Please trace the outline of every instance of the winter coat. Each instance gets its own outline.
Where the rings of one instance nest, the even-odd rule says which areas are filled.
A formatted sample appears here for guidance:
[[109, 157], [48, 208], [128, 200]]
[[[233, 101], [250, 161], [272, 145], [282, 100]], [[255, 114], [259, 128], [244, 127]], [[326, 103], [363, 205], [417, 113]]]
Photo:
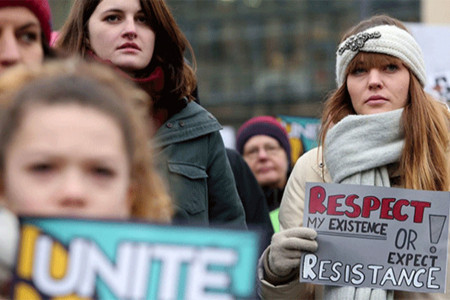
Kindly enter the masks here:
[[282, 188], [275, 188], [269, 187], [265, 186], [267, 187], [262, 187], [265, 197], [269, 210], [269, 211], [273, 211], [279, 208], [281, 203], [283, 192], [284, 194], [284, 187]]
[[10, 290], [10, 284], [12, 280], [12, 271], [16, 255], [17, 245], [19, 237], [19, 226], [17, 217], [7, 209], [0, 205], [0, 299], [3, 299], [3, 297], [8, 297]]
[[[320, 182], [331, 183], [332, 179], [326, 167], [321, 160], [322, 154], [319, 148], [314, 148], [300, 157], [297, 162], [292, 172], [285, 189], [280, 208], [279, 216], [280, 222], [280, 229], [283, 230], [297, 226], [303, 226], [303, 214], [305, 195], [305, 182]], [[322, 299], [323, 286], [304, 283], [300, 283], [298, 277], [289, 283], [275, 286], [264, 279], [263, 259], [267, 259], [266, 250], [261, 257], [258, 269], [258, 275], [260, 282], [260, 293], [263, 299], [288, 299], [292, 300], [299, 299]], [[406, 299], [410, 300], [419, 299], [430, 299], [437, 300], [450, 299], [450, 276], [447, 276], [446, 288], [447, 292], [445, 294], [439, 293], [421, 293], [398, 291], [394, 291], [394, 299]], [[447, 269], [450, 270], [450, 260], [448, 260]], [[394, 176], [395, 172], [390, 172], [390, 176]], [[450, 257], [450, 244], [448, 249]]]
[[274, 232], [270, 218], [266, 200], [262, 191], [253, 173], [239, 152], [235, 150], [227, 148], [226, 151], [236, 183], [237, 190], [245, 211], [246, 218], [246, 222], [249, 227], [255, 226], [263, 232], [263, 238], [262, 245], [264, 250], [270, 243], [271, 237]]
[[174, 200], [176, 212], [174, 222], [204, 225], [213, 224], [224, 224], [239, 228], [246, 228], [244, 209], [238, 195], [230, 165], [227, 158], [224, 145], [219, 131], [221, 127], [215, 117], [195, 102], [189, 102], [185, 108], [170, 117], [157, 131], [153, 141], [154, 147], [155, 161], [161, 174], [168, 184], [169, 192]]

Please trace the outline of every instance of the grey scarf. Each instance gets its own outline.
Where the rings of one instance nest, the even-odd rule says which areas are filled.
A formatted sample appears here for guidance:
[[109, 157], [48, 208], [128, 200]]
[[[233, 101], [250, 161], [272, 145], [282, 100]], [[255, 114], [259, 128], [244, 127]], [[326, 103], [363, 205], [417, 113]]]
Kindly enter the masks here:
[[[400, 125], [403, 108], [389, 112], [369, 115], [350, 115], [346, 117], [329, 130], [325, 140], [324, 151], [325, 161], [334, 183], [368, 185], [390, 187], [390, 183], [387, 165], [398, 161], [404, 144], [402, 126]], [[393, 299], [393, 292], [379, 289], [330, 286], [325, 286], [324, 293], [324, 300], [344, 300], [348, 299], [363, 300], [380, 300]]]

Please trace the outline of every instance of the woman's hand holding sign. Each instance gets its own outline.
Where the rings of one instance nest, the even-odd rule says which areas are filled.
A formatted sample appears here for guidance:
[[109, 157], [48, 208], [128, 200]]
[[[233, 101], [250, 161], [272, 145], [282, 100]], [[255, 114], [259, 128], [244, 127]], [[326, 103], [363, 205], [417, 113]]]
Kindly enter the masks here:
[[272, 241], [269, 250], [266, 254], [265, 264], [267, 264], [266, 273], [267, 278], [270, 282], [273, 277], [279, 278], [282, 277], [288, 280], [292, 277], [295, 270], [299, 268], [301, 255], [305, 251], [313, 252], [317, 250], [318, 246], [317, 242], [315, 240], [317, 234], [314, 229], [303, 227], [295, 227], [273, 234]]

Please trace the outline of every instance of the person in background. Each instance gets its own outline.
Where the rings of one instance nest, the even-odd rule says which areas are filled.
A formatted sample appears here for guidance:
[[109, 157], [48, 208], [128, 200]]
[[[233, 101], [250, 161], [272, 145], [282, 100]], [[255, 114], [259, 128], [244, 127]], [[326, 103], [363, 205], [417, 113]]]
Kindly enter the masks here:
[[23, 64], [28, 65], [41, 64], [47, 58], [51, 58], [56, 56], [55, 50], [50, 48], [49, 43], [51, 36], [51, 12], [49, 4], [47, 0], [0, 0], [0, 74], [8, 68], [17, 64]]
[[[49, 43], [51, 32], [51, 12], [49, 4], [47, 0], [0, 0], [0, 76], [11, 67], [21, 64], [28, 66], [40, 65], [44, 60], [58, 56], [55, 50], [50, 48]], [[11, 250], [10, 245], [14, 243], [15, 239], [14, 232], [10, 230], [10, 224], [15, 224], [16, 221], [14, 215], [2, 205], [0, 205], [0, 253], [5, 253], [9, 257], [14, 257], [14, 253]], [[8, 272], [5, 274], [0, 271], [0, 282], [10, 275]], [[5, 264], [0, 258], [0, 267]]]
[[263, 235], [262, 249], [265, 249], [269, 244], [274, 231], [264, 193], [251, 170], [246, 162], [242, 157], [240, 153], [235, 150], [230, 148], [226, 148], [227, 157], [230, 163], [236, 184], [237, 190], [245, 211], [246, 223], [249, 228], [254, 227], [262, 231]]
[[[250, 228], [262, 230], [263, 238], [261, 245], [261, 250], [265, 249], [269, 244], [274, 231], [267, 204], [265, 200], [265, 196], [254, 175], [240, 153], [234, 149], [226, 147], [226, 154], [232, 170], [237, 190], [245, 212], [246, 225]], [[196, 103], [201, 104], [198, 94], [198, 88], [196, 87], [193, 92], [194, 100]]]
[[236, 148], [246, 161], [264, 192], [267, 204], [271, 213], [271, 217], [275, 232], [278, 232], [278, 209], [280, 205], [283, 193], [291, 168], [291, 149], [288, 134], [281, 124], [276, 118], [269, 116], [259, 116], [250, 119], [243, 124], [238, 130], [236, 137]]
[[68, 18], [61, 30], [55, 46], [68, 54], [79, 55], [86, 59], [100, 61], [113, 67], [120, 73], [134, 81], [152, 97], [152, 105], [147, 111], [156, 129], [156, 133], [152, 135], [159, 169], [167, 181], [176, 206], [175, 220], [182, 222], [208, 225], [212, 223], [246, 228], [244, 211], [237, 192], [231, 170], [220, 133], [221, 126], [213, 115], [193, 101], [192, 94], [196, 86], [195, 74], [184, 56], [185, 49], [190, 50], [194, 66], [195, 61], [191, 47], [175, 21], [169, 9], [164, 1], [138, 0], [75, 0]]
[[[147, 95], [106, 67], [77, 60], [55, 61], [34, 67], [20, 66], [9, 70], [0, 77], [0, 102], [1, 106], [0, 129], [0, 204], [16, 215], [128, 219], [132, 218], [161, 223], [170, 223], [173, 211], [172, 202], [162, 182], [154, 167], [152, 154], [148, 149], [147, 131], [148, 127], [140, 110], [148, 99]], [[0, 228], [10, 239], [0, 245], [0, 283], [8, 281], [14, 260], [18, 234], [17, 222], [13, 217]]]
[[315, 230], [303, 227], [303, 214], [306, 182], [320, 182], [344, 184], [356, 184], [436, 191], [450, 191], [449, 142], [450, 114], [446, 106], [434, 99], [424, 91], [426, 75], [421, 49], [402, 22], [385, 15], [378, 15], [362, 21], [344, 35], [336, 53], [336, 74], [337, 90], [330, 94], [323, 111], [319, 146], [302, 155], [296, 163], [287, 184], [281, 204], [279, 216], [281, 231], [273, 236], [271, 244], [262, 255], [258, 272], [261, 285], [261, 296], [266, 299], [450, 299], [450, 276], [446, 279], [446, 293], [421, 293], [364, 288], [323, 286], [300, 283], [298, 278], [301, 254], [306, 251], [315, 251], [318, 247]]

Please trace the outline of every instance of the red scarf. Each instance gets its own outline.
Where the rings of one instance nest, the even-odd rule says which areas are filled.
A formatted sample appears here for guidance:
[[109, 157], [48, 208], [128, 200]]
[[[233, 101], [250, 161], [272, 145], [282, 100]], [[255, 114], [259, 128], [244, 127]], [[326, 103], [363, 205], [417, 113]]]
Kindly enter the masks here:
[[[112, 67], [120, 74], [126, 78], [136, 83], [136, 84], [150, 95], [152, 95], [152, 92], [160, 92], [164, 87], [164, 73], [162, 67], [158, 66], [152, 71], [148, 77], [142, 78], [135, 78], [131, 76], [113, 64], [110, 60], [106, 60], [102, 59], [96, 55], [93, 51], [90, 50], [87, 52], [87, 56], [92, 59], [103, 64], [108, 65]], [[168, 117], [168, 113], [166, 109], [152, 110], [152, 117], [155, 128], [159, 128], [166, 121]]]
[[125, 77], [134, 82], [149, 93], [148, 91], [159, 92], [163, 89], [164, 85], [164, 73], [162, 67], [158, 66], [152, 71], [148, 77], [140, 78], [136, 78], [131, 76], [113, 64], [110, 60], [106, 60], [102, 59], [96, 55], [93, 51], [89, 50], [87, 53], [88, 57], [98, 62], [111, 66], [120, 74]]

